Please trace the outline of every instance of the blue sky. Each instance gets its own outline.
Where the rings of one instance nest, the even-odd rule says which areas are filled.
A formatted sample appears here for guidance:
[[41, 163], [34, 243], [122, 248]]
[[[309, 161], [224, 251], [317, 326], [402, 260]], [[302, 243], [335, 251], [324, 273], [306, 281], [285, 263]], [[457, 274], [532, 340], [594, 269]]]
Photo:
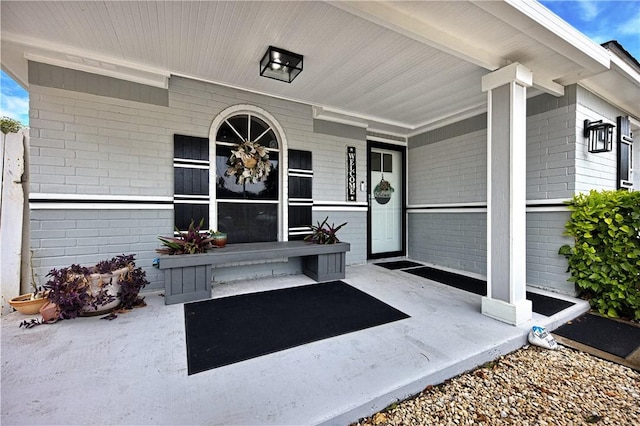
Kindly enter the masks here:
[[640, 0], [622, 0], [614, 1], [592, 0], [559, 1], [551, 0], [542, 0], [540, 3], [577, 29], [599, 44], [613, 40], [617, 41], [635, 58], [640, 61]]
[[[632, 55], [640, 61], [640, 0], [624, 0], [614, 1], [592, 0], [575, 0], [571, 1], [557, 0], [541, 0], [543, 5], [599, 44], [613, 39], [617, 41]], [[28, 93], [13, 81], [6, 73], [2, 70], [0, 84], [0, 116], [8, 116], [28, 125]]]
[[22, 87], [17, 84], [2, 70], [0, 81], [1, 90], [0, 91], [0, 116], [6, 116], [20, 121], [23, 125], [28, 126], [28, 94]]

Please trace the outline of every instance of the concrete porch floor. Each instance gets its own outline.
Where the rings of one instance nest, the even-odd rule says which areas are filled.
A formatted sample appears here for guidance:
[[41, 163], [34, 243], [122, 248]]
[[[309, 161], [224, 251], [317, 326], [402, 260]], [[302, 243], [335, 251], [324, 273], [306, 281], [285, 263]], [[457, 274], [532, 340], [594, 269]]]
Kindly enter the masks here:
[[[587, 302], [568, 298], [577, 304], [551, 317], [536, 314], [530, 323], [515, 328], [480, 314], [481, 297], [400, 271], [393, 271], [369, 264], [349, 267], [344, 281], [408, 314], [411, 318], [297, 347], [189, 376], [187, 370], [183, 304], [165, 306], [159, 293], [146, 293], [147, 307], [134, 310], [109, 322], [96, 317], [75, 319], [25, 330], [17, 327], [27, 317], [16, 312], [2, 317], [1, 362], [1, 424], [6, 425], [31, 424], [169, 424], [174, 425], [197, 424], [233, 425], [240, 424], [348, 424], [418, 392], [525, 345], [527, 334], [532, 325], [541, 325], [551, 330], [589, 310]], [[314, 283], [309, 277], [298, 275], [232, 282], [214, 285], [213, 298]]]

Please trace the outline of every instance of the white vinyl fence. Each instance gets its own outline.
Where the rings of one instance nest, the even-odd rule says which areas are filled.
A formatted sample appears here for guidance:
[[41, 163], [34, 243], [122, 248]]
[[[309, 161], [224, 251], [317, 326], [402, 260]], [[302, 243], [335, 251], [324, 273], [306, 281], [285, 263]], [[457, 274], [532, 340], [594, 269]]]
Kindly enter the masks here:
[[2, 173], [0, 205], [0, 288], [1, 314], [5, 314], [11, 311], [8, 301], [21, 293], [21, 279], [23, 244], [28, 244], [28, 237], [24, 231], [25, 195], [26, 183], [22, 182], [25, 175], [25, 149], [28, 145], [28, 129], [22, 129], [18, 133], [0, 134], [0, 141], [2, 157], [0, 164]]

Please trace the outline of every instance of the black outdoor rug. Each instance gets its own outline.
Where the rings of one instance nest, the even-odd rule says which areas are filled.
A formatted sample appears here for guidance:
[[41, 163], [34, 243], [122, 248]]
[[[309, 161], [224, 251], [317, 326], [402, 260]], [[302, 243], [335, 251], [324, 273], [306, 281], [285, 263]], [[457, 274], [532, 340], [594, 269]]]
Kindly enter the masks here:
[[640, 327], [635, 326], [589, 313], [586, 313], [570, 322], [559, 327], [552, 333], [583, 344], [620, 357], [625, 358], [628, 356], [640, 346]]
[[[483, 296], [487, 296], [487, 284], [485, 280], [478, 279], [459, 274], [428, 267], [423, 267], [406, 270], [406, 272], [476, 294]], [[531, 292], [526, 292], [526, 298], [532, 301], [532, 310], [540, 315], [551, 316], [573, 305], [575, 303]]]
[[526, 292], [526, 299], [531, 300], [532, 302], [532, 310], [540, 315], [551, 316], [561, 311], [574, 305], [573, 302], [555, 298], [540, 294], [531, 292]]
[[323, 283], [209, 300], [184, 304], [188, 371], [189, 375], [316, 341], [408, 318], [406, 314], [363, 292], [341, 281]]
[[487, 293], [486, 286], [486, 281], [434, 268], [424, 266], [424, 267], [407, 270], [406, 272], [425, 278], [435, 281], [463, 290], [477, 294], [485, 297]]
[[381, 266], [387, 269], [395, 270], [423, 266], [422, 264], [411, 261], [405, 260], [401, 260], [397, 261], [389, 261], [385, 262], [373, 263], [377, 266]]

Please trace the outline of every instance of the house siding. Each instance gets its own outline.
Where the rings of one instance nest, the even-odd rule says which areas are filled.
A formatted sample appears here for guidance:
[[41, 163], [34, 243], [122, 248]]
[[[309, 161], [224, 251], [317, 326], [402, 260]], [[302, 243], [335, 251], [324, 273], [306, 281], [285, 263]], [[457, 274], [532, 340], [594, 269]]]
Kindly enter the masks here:
[[[32, 198], [31, 225], [34, 270], [41, 285], [48, 270], [74, 263], [90, 264], [104, 258], [123, 253], [137, 253], [138, 263], [148, 272], [152, 289], [163, 287], [162, 277], [152, 266], [158, 235], [167, 235], [173, 230], [173, 134], [208, 138], [212, 120], [229, 106], [248, 103], [268, 111], [284, 129], [288, 149], [313, 151], [313, 221], [349, 222], [340, 232], [340, 238], [351, 243], [347, 264], [367, 262], [367, 193], [358, 189], [356, 202], [346, 202], [346, 151], [349, 146], [357, 148], [356, 182], [367, 181], [366, 137], [377, 135], [357, 127], [314, 120], [312, 106], [181, 77], [172, 77], [164, 95], [156, 90], [149, 92], [113, 78], [101, 79], [102, 93], [84, 93], [86, 74], [30, 62], [34, 81], [30, 83], [30, 193], [59, 200], [89, 195], [106, 199], [89, 208], [62, 203], [45, 208]], [[578, 191], [615, 188], [616, 152], [589, 155], [582, 133], [584, 119], [613, 121], [623, 113], [578, 85], [568, 86], [564, 97], [538, 95], [527, 101], [527, 284], [573, 295], [573, 284], [567, 283], [566, 262], [556, 251], [568, 239], [561, 234], [569, 212], [561, 203]], [[417, 260], [478, 275], [486, 275], [486, 202], [487, 178], [486, 113], [409, 138], [407, 161], [408, 255]], [[221, 270], [217, 276], [224, 281], [247, 276], [299, 272], [299, 261], [252, 266], [243, 275]], [[151, 200], [144, 209], [136, 205], [145, 200]], [[114, 201], [122, 201], [124, 206], [114, 207]], [[166, 95], [168, 103], [163, 105], [162, 96]]]
[[[570, 214], [563, 203], [579, 191], [594, 189], [615, 189], [616, 153], [589, 154], [582, 133], [584, 119], [598, 120], [604, 118], [613, 122], [622, 112], [577, 85], [567, 86], [564, 97], [555, 97], [544, 93], [527, 100], [527, 285], [570, 295], [576, 294], [573, 284], [566, 281], [568, 277], [566, 259], [558, 254], [559, 247], [572, 241], [562, 233]], [[486, 114], [482, 114], [409, 138], [409, 255], [417, 260], [473, 274], [486, 275]]]
[[[313, 199], [322, 201], [321, 206], [314, 206], [313, 220], [321, 220], [328, 216], [331, 223], [350, 222], [339, 234], [342, 240], [351, 242], [351, 249], [346, 258], [348, 264], [366, 262], [366, 206], [346, 203], [346, 146], [355, 146], [358, 158], [357, 169], [358, 180], [366, 180], [366, 136], [362, 129], [332, 128], [332, 132], [315, 133], [311, 106], [180, 77], [171, 77], [167, 91], [168, 107], [147, 98], [112, 96], [131, 88], [131, 83], [109, 78], [103, 82], [108, 85], [100, 94], [82, 92], [82, 83], [73, 84], [86, 78], [85, 74], [46, 65], [46, 72], [55, 75], [44, 78], [37, 74], [45, 68], [41, 63], [29, 62], [35, 79], [30, 84], [30, 192], [38, 198], [44, 194], [58, 203], [44, 208], [40, 200], [32, 199], [30, 244], [34, 252], [33, 265], [39, 284], [44, 284], [47, 271], [75, 263], [92, 264], [102, 259], [124, 253], [136, 253], [139, 265], [145, 270], [151, 283], [149, 289], [164, 288], [163, 278], [152, 265], [158, 246], [157, 236], [171, 234], [173, 227], [173, 138], [175, 133], [208, 138], [212, 121], [224, 108], [239, 104], [250, 104], [267, 110], [283, 127], [288, 143], [288, 149], [313, 150]], [[260, 274], [274, 274], [300, 271], [295, 261], [277, 265], [252, 266]], [[78, 199], [86, 195], [108, 198], [109, 202], [97, 201], [98, 207], [84, 209], [78, 204], [59, 202], [66, 197]], [[168, 200], [140, 209], [124, 206], [114, 207], [113, 202], [134, 203], [156, 197]], [[64, 89], [57, 83], [56, 72], [64, 76]], [[234, 275], [226, 271], [219, 276], [229, 281]], [[364, 202], [366, 194], [358, 192], [358, 200]]]
[[578, 87], [577, 97], [576, 118], [577, 137], [579, 142], [576, 146], [576, 171], [575, 180], [576, 192], [586, 192], [592, 189], [606, 189], [615, 190], [617, 186], [617, 145], [614, 141], [612, 151], [594, 154], [588, 152], [587, 144], [583, 134], [585, 118], [591, 121], [603, 120], [615, 124], [617, 116], [627, 116], [622, 111], [616, 108], [601, 98], [593, 94], [584, 88]]
[[411, 258], [448, 269], [452, 269], [485, 276], [487, 268], [486, 261], [487, 240], [486, 229], [486, 213], [465, 213], [435, 212], [433, 213], [413, 213], [409, 214], [408, 226], [410, 230], [408, 238], [408, 250]]
[[569, 211], [545, 212], [529, 211], [527, 216], [526, 252], [527, 276], [527, 285], [555, 292], [571, 295], [576, 295], [574, 284], [566, 281], [569, 276], [567, 272], [567, 262], [564, 256], [558, 255], [558, 250], [563, 244], [572, 244], [572, 238], [563, 235], [564, 227], [570, 216]]

